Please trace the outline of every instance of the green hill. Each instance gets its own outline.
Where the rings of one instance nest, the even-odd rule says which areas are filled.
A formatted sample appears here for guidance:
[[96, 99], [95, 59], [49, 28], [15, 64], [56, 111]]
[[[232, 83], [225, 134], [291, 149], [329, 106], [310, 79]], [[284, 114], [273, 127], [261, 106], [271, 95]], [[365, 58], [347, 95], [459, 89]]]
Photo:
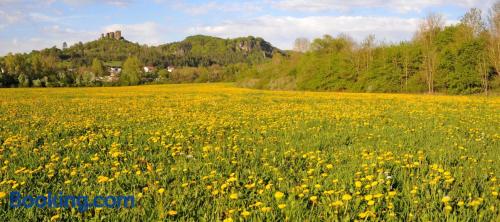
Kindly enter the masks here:
[[225, 39], [214, 37], [199, 35], [187, 37], [184, 41], [162, 45], [158, 47], [161, 54], [168, 56], [173, 65], [184, 66], [209, 66], [214, 64], [225, 65], [239, 63], [248, 63], [253, 64], [262, 62], [271, 57], [277, 52], [281, 53], [281, 51], [273, 46], [268, 42], [261, 38], [251, 37], [253, 36], [233, 39]]
[[179, 66], [188, 66], [192, 67], [218, 65], [226, 65], [238, 63], [245, 63], [252, 64], [264, 62], [267, 59], [272, 57], [275, 52], [282, 52], [261, 38], [249, 37], [230, 39], [225, 39], [209, 36], [197, 35], [189, 37], [182, 41], [156, 46], [141, 45], [137, 43], [133, 43], [124, 39], [120, 40], [105, 38], [85, 43], [78, 43], [60, 52], [59, 57], [63, 60], [69, 60], [76, 66], [89, 65], [94, 58], [104, 61], [123, 61], [130, 56], [137, 56], [143, 63], [161, 67], [165, 67], [170, 65]]

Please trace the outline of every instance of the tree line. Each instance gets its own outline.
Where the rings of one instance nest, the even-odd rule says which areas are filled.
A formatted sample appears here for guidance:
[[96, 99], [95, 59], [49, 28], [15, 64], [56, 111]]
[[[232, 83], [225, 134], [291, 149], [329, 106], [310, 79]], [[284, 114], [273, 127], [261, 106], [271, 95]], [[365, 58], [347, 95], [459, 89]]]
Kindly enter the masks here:
[[[433, 93], [466, 94], [498, 92], [500, 88], [500, 1], [496, 1], [485, 17], [480, 9], [471, 9], [463, 16], [458, 24], [445, 26], [444, 18], [440, 14], [431, 13], [422, 20], [412, 40], [391, 44], [377, 41], [374, 35], [370, 35], [360, 42], [356, 42], [346, 34], [341, 34], [335, 37], [326, 35], [311, 42], [304, 38], [296, 39], [294, 51], [283, 51], [276, 48], [261, 38], [249, 37], [230, 39], [224, 39], [201, 35], [188, 37], [183, 41], [153, 47], [130, 42], [126, 40], [102, 39], [86, 43], [78, 43], [70, 47], [64, 46], [62, 50], [55, 47], [29, 53], [10, 54], [0, 58], [0, 87], [52, 87], [147, 84], [158, 83], [210, 82], [227, 81], [236, 81], [240, 86], [267, 89], [311, 90], [328, 91]], [[110, 67], [118, 67], [122, 69], [120, 75], [110, 81], [103, 81], [111, 75]], [[147, 65], [156, 67], [153, 71], [144, 72], [143, 67]], [[168, 70], [168, 66], [174, 66], [175, 70]]]
[[[70, 47], [63, 43], [63, 50], [55, 47], [29, 53], [23, 53], [9, 54], [0, 58], [0, 87], [51, 87], [129, 85], [157, 83], [168, 83], [218, 81], [233, 81], [238, 70], [250, 65], [261, 63], [269, 59], [276, 53], [281, 53], [281, 51], [262, 39], [253, 37], [247, 37], [232, 39], [223, 39], [214, 37], [198, 35], [189, 37], [182, 41], [158, 46], [148, 46], [130, 42], [124, 39], [120, 40], [104, 38], [86, 43], [77, 43]], [[104, 77], [112, 75], [111, 68], [120, 68], [121, 72], [118, 76], [118, 80], [103, 81]], [[153, 66], [153, 70], [145, 72], [143, 66]], [[169, 66], [175, 67], [174, 71], [166, 71]]]
[[463, 16], [458, 24], [446, 26], [443, 18], [440, 14], [431, 13], [422, 20], [412, 40], [394, 44], [386, 44], [382, 42], [377, 42], [375, 36], [370, 35], [361, 42], [357, 42], [347, 35], [341, 34], [336, 37], [326, 35], [311, 42], [304, 38], [300, 38], [295, 41], [294, 51], [285, 56], [276, 55], [268, 62], [253, 66], [243, 72], [238, 78], [238, 84], [247, 87], [270, 89], [311, 90], [330, 91], [375, 92], [447, 93], [456, 94], [488, 93], [500, 90], [500, 1], [496, 2], [486, 16], [478, 9], [472, 8]]

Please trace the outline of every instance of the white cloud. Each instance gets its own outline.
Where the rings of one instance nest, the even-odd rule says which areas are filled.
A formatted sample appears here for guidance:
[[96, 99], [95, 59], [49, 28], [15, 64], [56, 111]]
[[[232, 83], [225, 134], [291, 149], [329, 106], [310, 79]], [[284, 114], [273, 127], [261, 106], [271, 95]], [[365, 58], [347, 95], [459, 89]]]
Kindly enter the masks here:
[[55, 46], [61, 48], [63, 42], [67, 42], [69, 46], [81, 41], [83, 42], [92, 40], [98, 38], [98, 32], [88, 31], [75, 30], [68, 28], [61, 27], [58, 25], [53, 25], [51, 26], [45, 26], [39, 29], [37, 36], [27, 36], [17, 37], [9, 40], [5, 39], [0, 39], [0, 55], [3, 55], [9, 52], [29, 52], [33, 50], [39, 50]]
[[419, 19], [411, 18], [407, 19], [394, 17], [378, 17], [356, 16], [313, 16], [300, 18], [294, 17], [288, 17], [264, 16], [252, 20], [234, 21], [229, 21], [219, 25], [207, 26], [200, 26], [189, 29], [189, 33], [194, 34], [198, 33], [217, 36], [227, 38], [252, 35], [262, 37], [276, 46], [285, 49], [290, 49], [295, 38], [300, 37], [307, 37], [311, 39], [323, 36], [325, 34], [335, 35], [341, 33], [345, 33], [357, 40], [361, 40], [370, 34], [375, 34], [379, 40], [383, 40], [393, 42], [410, 39], [413, 35], [418, 26]]
[[305, 11], [316, 12], [333, 10], [340, 11], [347, 11], [352, 10], [355, 8], [386, 8], [395, 10], [399, 12], [417, 11], [421, 11], [429, 7], [451, 5], [465, 8], [476, 7], [483, 9], [493, 4], [494, 0], [351, 0], [347, 1], [343, 0], [267, 0], [273, 7], [284, 10], [299, 11]]
[[127, 6], [133, 1], [131, 0], [62, 0], [62, 2], [69, 4], [78, 5], [87, 4], [98, 3], [98, 4], [102, 3], [116, 6], [123, 7]]
[[262, 6], [265, 5], [260, 1], [243, 1], [227, 2], [213, 1], [209, 1], [202, 3], [188, 3], [187, 1], [179, 0], [175, 1], [167, 0], [155, 0], [156, 3], [162, 4], [166, 4], [169, 6], [186, 13], [190, 15], [202, 15], [211, 12], [215, 11], [226, 12], [240, 12], [245, 13], [254, 12], [262, 10]]

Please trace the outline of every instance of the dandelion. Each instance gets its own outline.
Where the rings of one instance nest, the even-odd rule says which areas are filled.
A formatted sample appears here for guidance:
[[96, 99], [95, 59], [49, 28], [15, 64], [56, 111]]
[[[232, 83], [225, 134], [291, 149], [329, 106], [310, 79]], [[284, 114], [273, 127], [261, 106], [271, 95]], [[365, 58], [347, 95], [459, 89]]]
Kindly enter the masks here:
[[262, 207], [261, 210], [262, 212], [267, 213], [265, 212], [269, 212], [273, 209], [270, 207]]
[[446, 204], [450, 201], [451, 201], [451, 197], [447, 196], [445, 196], [441, 199], [441, 203], [442, 202]]
[[389, 193], [388, 191], [388, 196], [391, 197], [397, 196], [395, 195], [397, 194], [396, 191], [390, 191]]
[[347, 201], [351, 200], [352, 198], [352, 196], [348, 194], [344, 194], [342, 197], [342, 200]]
[[242, 216], [246, 218], [247, 217], [251, 215], [252, 214], [248, 211], [244, 210], [241, 214]]
[[60, 215], [58, 214], [55, 215], [50, 218], [50, 221], [55, 221], [59, 219], [60, 219]]
[[230, 194], [229, 198], [230, 196], [230, 200], [231, 199], [235, 200], [238, 199], [238, 194], [237, 193], [234, 193]]
[[279, 192], [275, 192], [274, 196], [276, 200], [279, 200], [283, 198], [284, 197], [284, 193], [277, 191]]
[[360, 181], [356, 181], [355, 184], [356, 189], [357, 188], [361, 188], [362, 184]]

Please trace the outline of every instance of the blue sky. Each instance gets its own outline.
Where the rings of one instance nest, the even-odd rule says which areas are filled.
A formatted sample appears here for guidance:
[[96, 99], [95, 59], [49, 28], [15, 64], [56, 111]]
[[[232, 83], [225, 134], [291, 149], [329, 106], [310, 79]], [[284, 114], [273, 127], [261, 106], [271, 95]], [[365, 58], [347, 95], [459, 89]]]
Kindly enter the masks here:
[[430, 12], [440, 12], [449, 23], [455, 23], [470, 7], [477, 7], [486, 11], [496, 0], [328, 0], [257, 0], [253, 1], [233, 0], [214, 0], [210, 1], [190, 0], [47, 0], [40, 1], [27, 0], [0, 0], [0, 56], [10, 52], [28, 52], [32, 50], [55, 46], [60, 47], [64, 41], [71, 45], [79, 41], [84, 42], [97, 39], [100, 33], [108, 31], [121, 30], [126, 39], [143, 44], [154, 45], [181, 40], [190, 35], [203, 34], [227, 38], [252, 35], [262, 37], [278, 47], [289, 50], [297, 37], [317, 38], [325, 34], [336, 35], [340, 33], [346, 33], [359, 41], [369, 34], [375, 34], [379, 41], [394, 42], [410, 39], [418, 26], [419, 20]]

